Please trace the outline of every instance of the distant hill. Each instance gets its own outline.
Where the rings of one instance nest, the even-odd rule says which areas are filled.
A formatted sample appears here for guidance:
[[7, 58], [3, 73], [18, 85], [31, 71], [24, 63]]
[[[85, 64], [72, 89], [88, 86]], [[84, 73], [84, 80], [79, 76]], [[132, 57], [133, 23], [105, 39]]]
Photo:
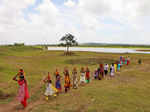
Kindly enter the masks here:
[[131, 47], [129, 46], [133, 47], [131, 46], [135, 47], [139, 47], [137, 46], [142, 47], [150, 47], [150, 45], [144, 45], [140, 44], [142, 45], [136, 44], [124, 44], [112, 43], [114, 44], [106, 43], [82, 43], [78, 45], [83, 46], [126, 46]]

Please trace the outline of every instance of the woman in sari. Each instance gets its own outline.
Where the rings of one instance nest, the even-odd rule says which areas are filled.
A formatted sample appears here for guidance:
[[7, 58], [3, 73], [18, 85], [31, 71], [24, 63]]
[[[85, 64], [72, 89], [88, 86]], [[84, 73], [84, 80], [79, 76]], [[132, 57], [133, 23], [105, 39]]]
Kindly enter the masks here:
[[94, 72], [94, 77], [93, 75], [94, 79], [98, 79], [98, 73], [97, 68]]
[[88, 67], [86, 69], [86, 83], [89, 83], [90, 81], [90, 71]]
[[80, 77], [80, 84], [85, 84], [86, 80], [85, 79], [85, 71], [83, 67], [82, 66], [80, 73], [81, 74]]
[[67, 68], [66, 67], [64, 71], [65, 81], [64, 87], [65, 89], [66, 94], [70, 88], [71, 84], [70, 77], [69, 76], [69, 72]]
[[56, 78], [56, 84], [55, 84], [57, 89], [60, 94], [62, 89], [61, 87], [61, 84], [60, 79], [61, 81], [61, 76], [58, 74]]
[[113, 78], [115, 75], [115, 71], [114, 64], [112, 64], [110, 68], [110, 78]]
[[118, 62], [117, 67], [117, 71], [120, 71], [121, 67], [121, 65], [119, 61]]
[[57, 68], [54, 74], [56, 78], [55, 86], [57, 89], [59, 93], [60, 93], [62, 89], [61, 86], [61, 77], [58, 70]]
[[55, 72], [54, 73], [54, 74], [57, 80], [57, 76], [59, 75], [59, 72], [57, 68]]
[[26, 79], [25, 79], [23, 74], [20, 74], [19, 76], [19, 80], [17, 80], [17, 76], [19, 75], [17, 75], [12, 79], [18, 82], [19, 88], [18, 94], [17, 97], [18, 100], [23, 106], [25, 109], [27, 106], [27, 100], [29, 97], [29, 95], [27, 83]]
[[127, 60], [127, 65], [131, 64], [130, 63], [130, 57], [128, 57]]
[[100, 67], [98, 69], [99, 78], [98, 79], [100, 80], [105, 77], [104, 73], [104, 69], [103, 64], [100, 64]]
[[117, 61], [114, 65], [115, 73], [117, 72]]
[[78, 84], [77, 75], [77, 70], [74, 66], [72, 74], [73, 76], [73, 89], [77, 89], [78, 85], [77, 82]]

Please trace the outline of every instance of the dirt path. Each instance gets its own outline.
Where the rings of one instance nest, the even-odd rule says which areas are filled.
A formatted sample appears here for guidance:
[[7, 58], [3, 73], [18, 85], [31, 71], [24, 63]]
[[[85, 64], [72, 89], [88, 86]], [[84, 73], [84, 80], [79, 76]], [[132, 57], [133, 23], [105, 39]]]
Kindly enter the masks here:
[[[25, 109], [24, 110], [21, 104], [20, 104], [16, 98], [16, 96], [10, 103], [6, 104], [0, 104], [0, 112], [29, 112], [29, 110], [30, 110], [35, 106], [40, 104], [43, 102], [41, 102], [43, 97], [42, 97], [37, 101], [39, 102], [33, 102], [35, 103], [31, 102], [29, 103], [27, 108]], [[36, 92], [40, 89], [38, 88], [41, 88], [43, 80], [41, 80], [39, 84], [34, 88], [32, 90], [30, 93], [31, 96]]]

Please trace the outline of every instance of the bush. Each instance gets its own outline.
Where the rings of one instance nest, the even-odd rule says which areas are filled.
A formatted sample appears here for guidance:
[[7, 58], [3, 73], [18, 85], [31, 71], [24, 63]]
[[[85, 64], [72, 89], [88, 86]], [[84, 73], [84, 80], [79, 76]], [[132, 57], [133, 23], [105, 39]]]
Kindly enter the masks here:
[[24, 46], [26, 44], [22, 43], [14, 43], [14, 46]]

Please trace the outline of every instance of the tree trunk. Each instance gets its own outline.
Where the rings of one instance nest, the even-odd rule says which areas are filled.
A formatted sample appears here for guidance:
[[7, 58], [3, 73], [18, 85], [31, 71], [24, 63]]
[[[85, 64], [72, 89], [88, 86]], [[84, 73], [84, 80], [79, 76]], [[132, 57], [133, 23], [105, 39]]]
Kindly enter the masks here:
[[67, 55], [69, 55], [69, 46], [67, 46]]

